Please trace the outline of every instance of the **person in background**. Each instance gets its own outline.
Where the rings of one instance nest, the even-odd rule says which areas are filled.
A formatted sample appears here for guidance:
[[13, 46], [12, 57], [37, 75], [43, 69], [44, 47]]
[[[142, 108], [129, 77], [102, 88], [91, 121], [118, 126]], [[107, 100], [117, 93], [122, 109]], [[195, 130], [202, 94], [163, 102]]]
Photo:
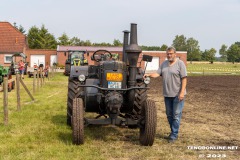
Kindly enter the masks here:
[[22, 60], [20, 60], [18, 64], [18, 68], [21, 78], [24, 79], [24, 77], [25, 65]]
[[37, 70], [38, 68], [37, 64], [35, 62], [33, 68], [34, 66], [34, 70]]
[[49, 65], [47, 64], [44, 69], [45, 77], [48, 77], [49, 67]]
[[164, 61], [159, 68], [156, 73], [146, 74], [145, 73], [144, 78], [146, 77], [150, 77], [155, 78], [161, 76], [163, 79], [163, 94], [165, 103], [166, 111], [167, 118], [170, 126], [171, 132], [169, 136], [168, 137], [168, 142], [171, 143], [177, 140], [179, 131], [180, 123], [182, 115], [182, 111], [184, 106], [184, 101], [186, 93], [187, 78], [187, 74], [186, 67], [183, 61], [177, 58], [176, 55], [176, 49], [172, 46], [167, 48], [166, 52], [167, 60]]

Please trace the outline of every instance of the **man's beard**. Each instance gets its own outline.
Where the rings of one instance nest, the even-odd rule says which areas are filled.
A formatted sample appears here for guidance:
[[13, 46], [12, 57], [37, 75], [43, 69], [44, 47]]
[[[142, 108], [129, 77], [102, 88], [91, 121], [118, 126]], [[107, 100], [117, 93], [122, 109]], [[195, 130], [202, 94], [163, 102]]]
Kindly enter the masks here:
[[174, 60], [174, 58], [169, 58], [168, 60], [169, 62], [173, 62]]

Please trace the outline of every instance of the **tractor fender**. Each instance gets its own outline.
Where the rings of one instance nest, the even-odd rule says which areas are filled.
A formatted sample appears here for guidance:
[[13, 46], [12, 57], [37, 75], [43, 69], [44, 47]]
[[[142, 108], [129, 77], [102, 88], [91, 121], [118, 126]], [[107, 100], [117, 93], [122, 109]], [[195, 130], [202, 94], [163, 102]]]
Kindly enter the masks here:
[[[85, 108], [87, 112], [100, 112], [99, 107], [99, 105], [101, 102], [102, 97], [98, 97], [98, 93], [99, 93], [98, 89], [93, 87], [84, 87], [85, 96], [84, 99], [85, 104]], [[98, 86], [100, 82], [99, 79], [86, 79], [86, 85], [94, 85]]]

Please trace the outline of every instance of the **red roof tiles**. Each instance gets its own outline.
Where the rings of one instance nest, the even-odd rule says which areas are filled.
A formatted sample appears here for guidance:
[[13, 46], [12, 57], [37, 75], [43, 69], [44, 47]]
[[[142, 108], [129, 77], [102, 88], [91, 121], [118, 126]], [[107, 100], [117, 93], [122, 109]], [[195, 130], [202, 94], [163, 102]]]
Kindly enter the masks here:
[[28, 47], [27, 46], [27, 37], [13, 26], [8, 22], [0, 22], [0, 53], [9, 53], [20, 52], [24, 52], [24, 48]]

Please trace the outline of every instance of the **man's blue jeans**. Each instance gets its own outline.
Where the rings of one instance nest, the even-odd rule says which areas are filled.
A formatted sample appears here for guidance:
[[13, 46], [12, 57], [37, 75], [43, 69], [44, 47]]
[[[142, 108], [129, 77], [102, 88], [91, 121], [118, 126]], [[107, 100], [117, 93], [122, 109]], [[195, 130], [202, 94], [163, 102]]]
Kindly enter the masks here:
[[182, 112], [184, 105], [184, 100], [180, 101], [179, 102], [178, 96], [174, 97], [166, 97], [164, 98], [165, 102], [166, 112], [167, 118], [171, 129], [171, 133], [169, 138], [171, 139], [175, 139], [179, 136], [178, 135], [180, 124], [182, 113]]

